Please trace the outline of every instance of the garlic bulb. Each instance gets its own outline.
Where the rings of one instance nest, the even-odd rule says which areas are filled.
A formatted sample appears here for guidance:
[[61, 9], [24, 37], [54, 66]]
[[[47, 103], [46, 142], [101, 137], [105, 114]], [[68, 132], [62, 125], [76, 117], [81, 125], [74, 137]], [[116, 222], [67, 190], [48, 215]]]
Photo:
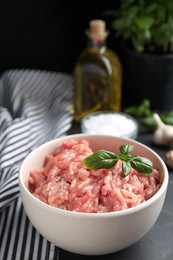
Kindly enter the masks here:
[[166, 155], [166, 161], [167, 165], [171, 167], [172, 169], [173, 167], [173, 150], [171, 150], [167, 152]]
[[157, 113], [154, 113], [153, 116], [155, 120], [157, 125], [157, 129], [155, 131], [153, 135], [153, 142], [158, 145], [166, 145], [173, 144], [173, 127], [172, 125], [168, 125], [164, 124]]

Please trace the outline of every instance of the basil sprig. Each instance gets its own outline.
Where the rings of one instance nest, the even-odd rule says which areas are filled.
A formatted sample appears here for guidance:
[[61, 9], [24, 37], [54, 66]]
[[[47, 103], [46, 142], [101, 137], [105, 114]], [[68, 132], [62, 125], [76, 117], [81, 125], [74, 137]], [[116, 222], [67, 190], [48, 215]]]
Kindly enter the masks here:
[[116, 154], [112, 152], [105, 150], [100, 150], [87, 157], [83, 160], [83, 163], [86, 167], [94, 170], [104, 168], [108, 169], [111, 168], [120, 160], [122, 161], [122, 173], [123, 171], [125, 177], [130, 174], [131, 168], [132, 168], [136, 170], [138, 172], [142, 174], [148, 175], [152, 173], [153, 167], [153, 163], [147, 158], [139, 156], [134, 155], [130, 155], [134, 148], [134, 146], [130, 145], [123, 145], [119, 147], [120, 153], [121, 154]]

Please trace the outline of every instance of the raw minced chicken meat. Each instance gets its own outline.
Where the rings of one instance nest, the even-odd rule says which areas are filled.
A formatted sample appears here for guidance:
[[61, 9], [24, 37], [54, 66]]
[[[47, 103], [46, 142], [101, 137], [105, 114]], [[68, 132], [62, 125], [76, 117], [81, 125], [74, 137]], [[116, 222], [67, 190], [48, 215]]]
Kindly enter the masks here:
[[138, 173], [136, 170], [132, 169], [129, 175], [123, 179], [122, 174], [121, 161], [120, 161], [110, 169], [105, 169], [93, 170], [89, 169], [83, 165], [82, 160], [93, 153], [86, 140], [75, 140], [71, 139], [66, 141], [51, 154], [46, 156], [43, 167], [38, 169], [34, 169], [30, 171], [29, 180], [29, 188], [31, 193], [36, 197], [47, 204], [62, 209], [79, 212], [93, 213], [110, 212], [117, 211], [133, 207], [140, 204], [153, 196], [157, 192], [160, 187], [160, 173], [154, 168], [151, 175], [147, 176]]

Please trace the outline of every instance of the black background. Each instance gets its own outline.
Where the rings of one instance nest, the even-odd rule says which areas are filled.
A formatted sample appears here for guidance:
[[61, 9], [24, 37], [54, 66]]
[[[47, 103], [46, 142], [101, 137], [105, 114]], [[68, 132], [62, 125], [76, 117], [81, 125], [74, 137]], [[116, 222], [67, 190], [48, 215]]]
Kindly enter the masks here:
[[[101, 18], [105, 20], [107, 24], [107, 27], [110, 31], [110, 18], [104, 15], [104, 12], [111, 9], [115, 9], [118, 5], [119, 1], [111, 0], [108, 1], [104, 0], [81, 1], [51, 0], [6, 0], [0, 2], [0, 73], [11, 68], [28, 68], [52, 70], [71, 73], [76, 59], [79, 53], [85, 48], [87, 40], [84, 31], [88, 28], [89, 20]], [[107, 42], [110, 47], [116, 50], [114, 43], [114, 35], [111, 33]]]

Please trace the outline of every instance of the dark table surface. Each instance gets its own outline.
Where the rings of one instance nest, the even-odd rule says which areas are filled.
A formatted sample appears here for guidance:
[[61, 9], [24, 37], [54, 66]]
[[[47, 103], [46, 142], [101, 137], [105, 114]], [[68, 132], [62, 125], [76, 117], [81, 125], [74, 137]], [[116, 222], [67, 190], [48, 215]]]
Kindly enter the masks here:
[[[169, 181], [167, 193], [164, 205], [160, 215], [151, 230], [139, 241], [133, 245], [121, 251], [107, 255], [93, 256], [80, 255], [61, 250], [60, 251], [60, 260], [70, 259], [83, 260], [91, 260], [95, 259], [102, 260], [151, 260], [169, 260], [173, 259], [173, 169], [168, 167], [169, 173]], [[163, 147], [155, 146], [152, 141], [152, 134], [140, 130], [137, 140], [144, 144], [148, 146], [160, 155], [165, 162], [165, 155], [168, 150], [173, 148], [173, 147]], [[69, 134], [75, 134], [81, 132], [80, 125], [76, 123], [72, 127], [68, 133]]]

